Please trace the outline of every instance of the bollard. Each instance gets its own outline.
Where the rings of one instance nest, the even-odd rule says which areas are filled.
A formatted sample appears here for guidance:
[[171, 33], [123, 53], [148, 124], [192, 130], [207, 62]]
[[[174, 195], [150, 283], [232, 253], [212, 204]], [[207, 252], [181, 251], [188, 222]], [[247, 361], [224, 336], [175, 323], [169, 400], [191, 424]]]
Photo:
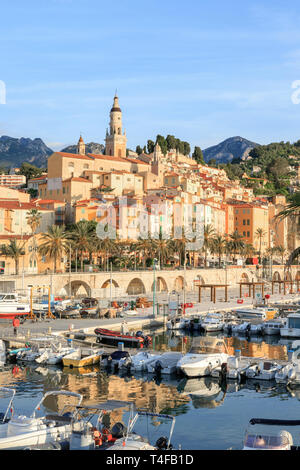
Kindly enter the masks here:
[[122, 342], [118, 342], [118, 350], [120, 351], [124, 351], [124, 343]]
[[50, 326], [48, 329], [48, 333], [51, 334], [52, 334], [52, 329]]

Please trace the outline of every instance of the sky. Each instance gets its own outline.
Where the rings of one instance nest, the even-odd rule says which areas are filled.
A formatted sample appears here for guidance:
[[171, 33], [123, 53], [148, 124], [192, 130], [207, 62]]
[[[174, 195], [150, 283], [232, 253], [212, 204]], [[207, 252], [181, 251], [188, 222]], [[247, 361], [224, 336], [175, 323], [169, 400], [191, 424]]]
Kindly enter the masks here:
[[126, 130], [129, 148], [146, 145], [148, 139], [155, 140], [157, 134], [171, 135], [204, 149], [233, 136], [241, 136], [261, 144], [279, 141], [296, 141], [300, 138], [300, 4], [298, 0], [281, 1], [189, 0], [116, 0], [112, 2], [99, 0], [15, 0], [2, 2], [0, 22], [0, 134], [18, 137], [42, 138], [47, 145], [56, 150], [77, 142], [81, 133], [86, 142], [104, 143], [106, 129], [109, 122], [109, 114], [116, 88], [123, 115], [123, 125]]

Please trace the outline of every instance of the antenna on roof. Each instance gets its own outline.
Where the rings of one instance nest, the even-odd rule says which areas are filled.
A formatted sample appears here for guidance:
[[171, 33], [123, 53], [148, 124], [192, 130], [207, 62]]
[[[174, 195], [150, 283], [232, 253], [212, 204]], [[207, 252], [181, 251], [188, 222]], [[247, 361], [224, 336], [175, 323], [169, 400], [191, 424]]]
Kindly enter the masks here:
[[117, 89], [116, 87], [115, 93], [115, 97], [117, 97]]

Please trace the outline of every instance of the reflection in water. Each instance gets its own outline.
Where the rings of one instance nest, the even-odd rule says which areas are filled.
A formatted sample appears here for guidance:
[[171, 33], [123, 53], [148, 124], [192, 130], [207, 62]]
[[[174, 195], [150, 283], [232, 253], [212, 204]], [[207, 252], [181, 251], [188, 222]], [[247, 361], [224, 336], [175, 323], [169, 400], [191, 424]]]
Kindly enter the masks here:
[[[186, 449], [220, 449], [234, 446], [239, 449], [244, 430], [252, 417], [294, 418], [296, 407], [300, 398], [300, 389], [289, 390], [286, 386], [277, 384], [272, 381], [265, 382], [249, 379], [241, 384], [234, 382], [223, 383], [216, 379], [209, 377], [193, 379], [180, 378], [175, 375], [156, 377], [150, 374], [132, 373], [117, 373], [95, 366], [91, 368], [73, 369], [51, 366], [10, 364], [0, 369], [0, 385], [16, 388], [15, 413], [20, 414], [28, 414], [42, 394], [50, 390], [68, 390], [81, 393], [85, 404], [101, 403], [109, 399], [134, 401], [137, 407], [154, 412], [177, 415], [174, 437], [174, 444], [179, 443]], [[215, 338], [224, 338], [230, 355], [237, 349], [241, 349], [241, 355], [258, 357], [265, 356], [271, 359], [287, 359], [287, 353], [290, 343], [284, 342], [279, 338], [264, 337], [257, 341], [249, 341], [244, 337], [229, 337], [218, 334]], [[194, 337], [181, 332], [159, 332], [153, 336], [153, 348], [163, 352], [169, 350], [181, 352], [189, 352]], [[114, 419], [122, 421], [123, 415], [115, 415]], [[56, 408], [59, 404], [52, 404], [47, 405]], [[226, 442], [226, 436], [231, 438]], [[198, 332], [195, 336], [202, 336]], [[0, 399], [0, 411], [2, 403]]]

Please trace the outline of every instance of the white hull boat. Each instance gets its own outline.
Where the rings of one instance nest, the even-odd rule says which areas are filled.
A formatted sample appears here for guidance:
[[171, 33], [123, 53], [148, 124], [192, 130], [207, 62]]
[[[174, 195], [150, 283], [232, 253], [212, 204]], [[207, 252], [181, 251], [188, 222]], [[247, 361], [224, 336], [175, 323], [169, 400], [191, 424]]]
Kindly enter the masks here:
[[60, 347], [62, 348], [57, 348], [59, 349], [55, 351], [52, 349], [47, 349], [39, 356], [34, 361], [40, 364], [48, 364], [50, 365], [61, 364], [64, 357], [68, 354], [70, 354], [76, 351], [76, 348], [68, 347]]
[[263, 334], [266, 335], [280, 335], [281, 329], [284, 328], [286, 322], [287, 321], [278, 319], [279, 320], [271, 320], [264, 322], [263, 327]]
[[154, 354], [144, 351], [140, 352], [135, 355], [129, 355], [128, 357], [124, 358], [119, 361], [119, 368], [122, 369], [129, 369], [134, 372], [134, 371], [139, 372], [148, 372], [148, 364], [160, 358], [161, 354]]
[[65, 416], [63, 413], [59, 415], [53, 415], [41, 417], [36, 417], [36, 413], [45, 399], [51, 395], [61, 395], [76, 398], [78, 406], [82, 400], [82, 395], [75, 393], [64, 391], [52, 391], [46, 393], [42, 399], [37, 405], [30, 417], [22, 416], [12, 417], [9, 422], [0, 427], [0, 449], [5, 450], [14, 450], [23, 449], [27, 447], [46, 444], [54, 441], [59, 442], [67, 440], [71, 433], [71, 429], [72, 415]]
[[250, 360], [246, 358], [242, 358], [237, 356], [230, 356], [227, 361], [226, 376], [227, 380], [237, 380], [239, 381], [244, 374], [245, 376], [245, 371], [247, 370], [250, 365]]
[[286, 428], [298, 426], [300, 425], [300, 421], [292, 420], [263, 419], [257, 418], [252, 418], [249, 423], [249, 425], [244, 438], [243, 450], [270, 450], [274, 451], [283, 450], [292, 450], [293, 444], [293, 438], [290, 432], [287, 431]]
[[275, 375], [281, 368], [282, 367], [275, 362], [267, 361], [262, 361], [258, 364], [255, 364], [247, 368], [245, 372], [246, 377], [249, 378], [254, 378], [258, 380], [271, 380], [275, 379]]
[[183, 354], [179, 352], [167, 352], [162, 354], [158, 357], [153, 359], [153, 360], [148, 362], [147, 367], [149, 373], [164, 374], [172, 374], [178, 372], [178, 361], [182, 360]]
[[22, 318], [22, 317], [26, 318], [31, 312], [30, 303], [22, 301], [22, 300], [17, 293], [0, 293], [0, 319], [12, 319], [16, 317]]
[[6, 362], [6, 349], [5, 342], [2, 340], [0, 340], [0, 366], [3, 366]]
[[211, 375], [213, 369], [220, 367], [227, 362], [228, 354], [223, 353], [209, 354], [198, 354], [188, 353], [179, 361], [177, 365], [180, 370], [188, 377], [200, 377], [207, 376]]
[[208, 314], [205, 319], [201, 322], [201, 329], [205, 332], [215, 332], [222, 331], [224, 328], [225, 322], [224, 324], [223, 316], [216, 314]]

